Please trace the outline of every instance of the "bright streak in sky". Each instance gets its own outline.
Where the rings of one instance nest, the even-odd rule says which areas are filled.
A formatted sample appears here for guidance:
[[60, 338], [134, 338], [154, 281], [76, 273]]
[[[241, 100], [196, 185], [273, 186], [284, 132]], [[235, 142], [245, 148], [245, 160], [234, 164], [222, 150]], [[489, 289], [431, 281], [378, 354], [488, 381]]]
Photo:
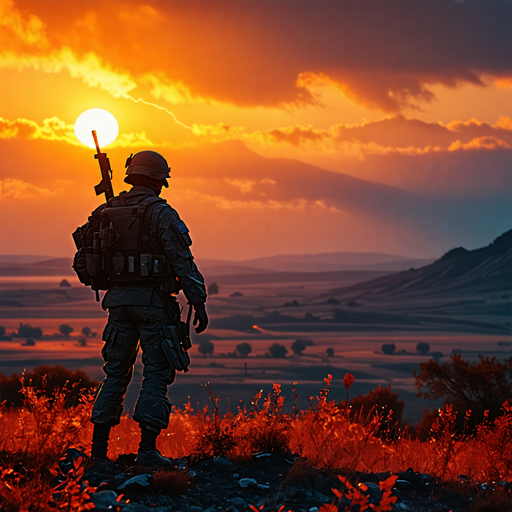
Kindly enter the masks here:
[[83, 144], [91, 148], [96, 148], [92, 134], [92, 130], [96, 130], [100, 149], [115, 141], [119, 132], [119, 126], [117, 121], [111, 113], [103, 109], [98, 108], [94, 108], [84, 111], [77, 119], [74, 126], [75, 134], [78, 140]]

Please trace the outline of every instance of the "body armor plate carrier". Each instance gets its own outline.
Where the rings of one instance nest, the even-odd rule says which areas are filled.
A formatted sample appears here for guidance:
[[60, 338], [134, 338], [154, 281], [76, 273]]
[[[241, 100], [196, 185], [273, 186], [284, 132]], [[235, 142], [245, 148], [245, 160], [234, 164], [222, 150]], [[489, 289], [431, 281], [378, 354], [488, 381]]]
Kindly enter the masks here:
[[109, 200], [103, 209], [95, 211], [90, 219], [88, 228], [80, 227], [73, 235], [78, 250], [73, 266], [81, 282], [87, 285], [91, 285], [94, 290], [107, 290], [111, 283], [131, 283], [152, 281], [160, 284], [159, 288], [166, 293], [177, 293], [180, 288], [172, 265], [166, 258], [162, 248], [150, 239], [150, 229], [152, 213], [156, 205], [166, 203], [164, 199], [156, 197], [149, 197], [139, 204], [130, 205], [125, 202], [122, 195]]

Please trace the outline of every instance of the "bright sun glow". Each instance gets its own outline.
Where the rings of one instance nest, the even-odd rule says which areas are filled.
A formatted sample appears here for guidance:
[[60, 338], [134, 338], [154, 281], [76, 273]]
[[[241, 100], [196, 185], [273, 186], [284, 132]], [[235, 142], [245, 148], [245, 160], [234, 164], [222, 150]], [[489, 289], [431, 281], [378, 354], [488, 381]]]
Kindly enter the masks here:
[[98, 108], [94, 108], [83, 112], [77, 119], [74, 126], [75, 135], [81, 143], [91, 148], [96, 148], [92, 134], [92, 130], [96, 130], [100, 149], [115, 141], [119, 132], [119, 126], [114, 116], [109, 112], [103, 109]]

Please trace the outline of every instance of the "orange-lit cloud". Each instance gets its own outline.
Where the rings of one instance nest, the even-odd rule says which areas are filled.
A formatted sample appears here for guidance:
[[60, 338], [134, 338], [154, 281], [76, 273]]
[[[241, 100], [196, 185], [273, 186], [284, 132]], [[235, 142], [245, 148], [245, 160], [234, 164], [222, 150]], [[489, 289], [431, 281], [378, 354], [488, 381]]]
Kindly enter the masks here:
[[43, 196], [51, 196], [56, 194], [56, 191], [51, 191], [45, 188], [39, 187], [36, 186], [18, 179], [7, 178], [5, 179], [0, 179], [0, 199], [32, 199]]
[[[303, 1], [291, 8], [286, 2], [260, 2], [247, 4], [238, 0], [198, 0], [189, 2], [146, 0], [104, 1], [94, 4], [94, 9], [87, 3], [73, 2], [54, 4], [32, 0], [4, 0], [5, 28], [11, 40], [3, 63], [12, 66], [17, 58], [22, 66], [37, 66], [50, 72], [63, 69], [92, 86], [104, 88], [114, 95], [121, 96], [144, 84], [149, 85], [151, 94], [170, 103], [215, 101], [246, 106], [322, 103], [314, 91], [320, 82], [334, 84], [340, 92], [359, 104], [386, 111], [396, 111], [406, 106], [433, 101], [434, 96], [429, 87], [434, 84], [456, 87], [464, 83], [484, 85], [489, 79], [505, 85], [512, 75], [512, 65], [509, 58], [512, 48], [508, 32], [512, 8], [509, 2], [491, 2], [480, 0], [456, 4], [452, 2], [325, 2], [320, 8], [315, 1]], [[33, 51], [46, 50], [44, 58]]]
[[[19, 118], [11, 121], [0, 117], [0, 139], [33, 140], [40, 139], [50, 141], [62, 141], [75, 146], [81, 146], [74, 133], [74, 125], [68, 124], [54, 116], [53, 118], [44, 119], [41, 125], [31, 119]], [[109, 145], [110, 148], [119, 147], [131, 147], [135, 148], [144, 147], [153, 147], [157, 145], [148, 138], [145, 132], [138, 133], [121, 133], [113, 143]]]

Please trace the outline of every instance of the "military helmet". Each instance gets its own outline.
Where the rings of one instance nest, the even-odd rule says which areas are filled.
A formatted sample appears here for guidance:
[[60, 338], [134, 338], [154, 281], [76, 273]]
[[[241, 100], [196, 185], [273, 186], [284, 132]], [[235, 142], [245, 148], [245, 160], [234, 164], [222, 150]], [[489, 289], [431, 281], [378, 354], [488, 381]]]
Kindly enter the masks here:
[[127, 167], [126, 175], [136, 174], [145, 175], [157, 180], [165, 180], [165, 186], [168, 187], [167, 178], [170, 178], [170, 169], [164, 157], [158, 153], [153, 151], [141, 151], [132, 156], [132, 155], [127, 159], [125, 167]]

